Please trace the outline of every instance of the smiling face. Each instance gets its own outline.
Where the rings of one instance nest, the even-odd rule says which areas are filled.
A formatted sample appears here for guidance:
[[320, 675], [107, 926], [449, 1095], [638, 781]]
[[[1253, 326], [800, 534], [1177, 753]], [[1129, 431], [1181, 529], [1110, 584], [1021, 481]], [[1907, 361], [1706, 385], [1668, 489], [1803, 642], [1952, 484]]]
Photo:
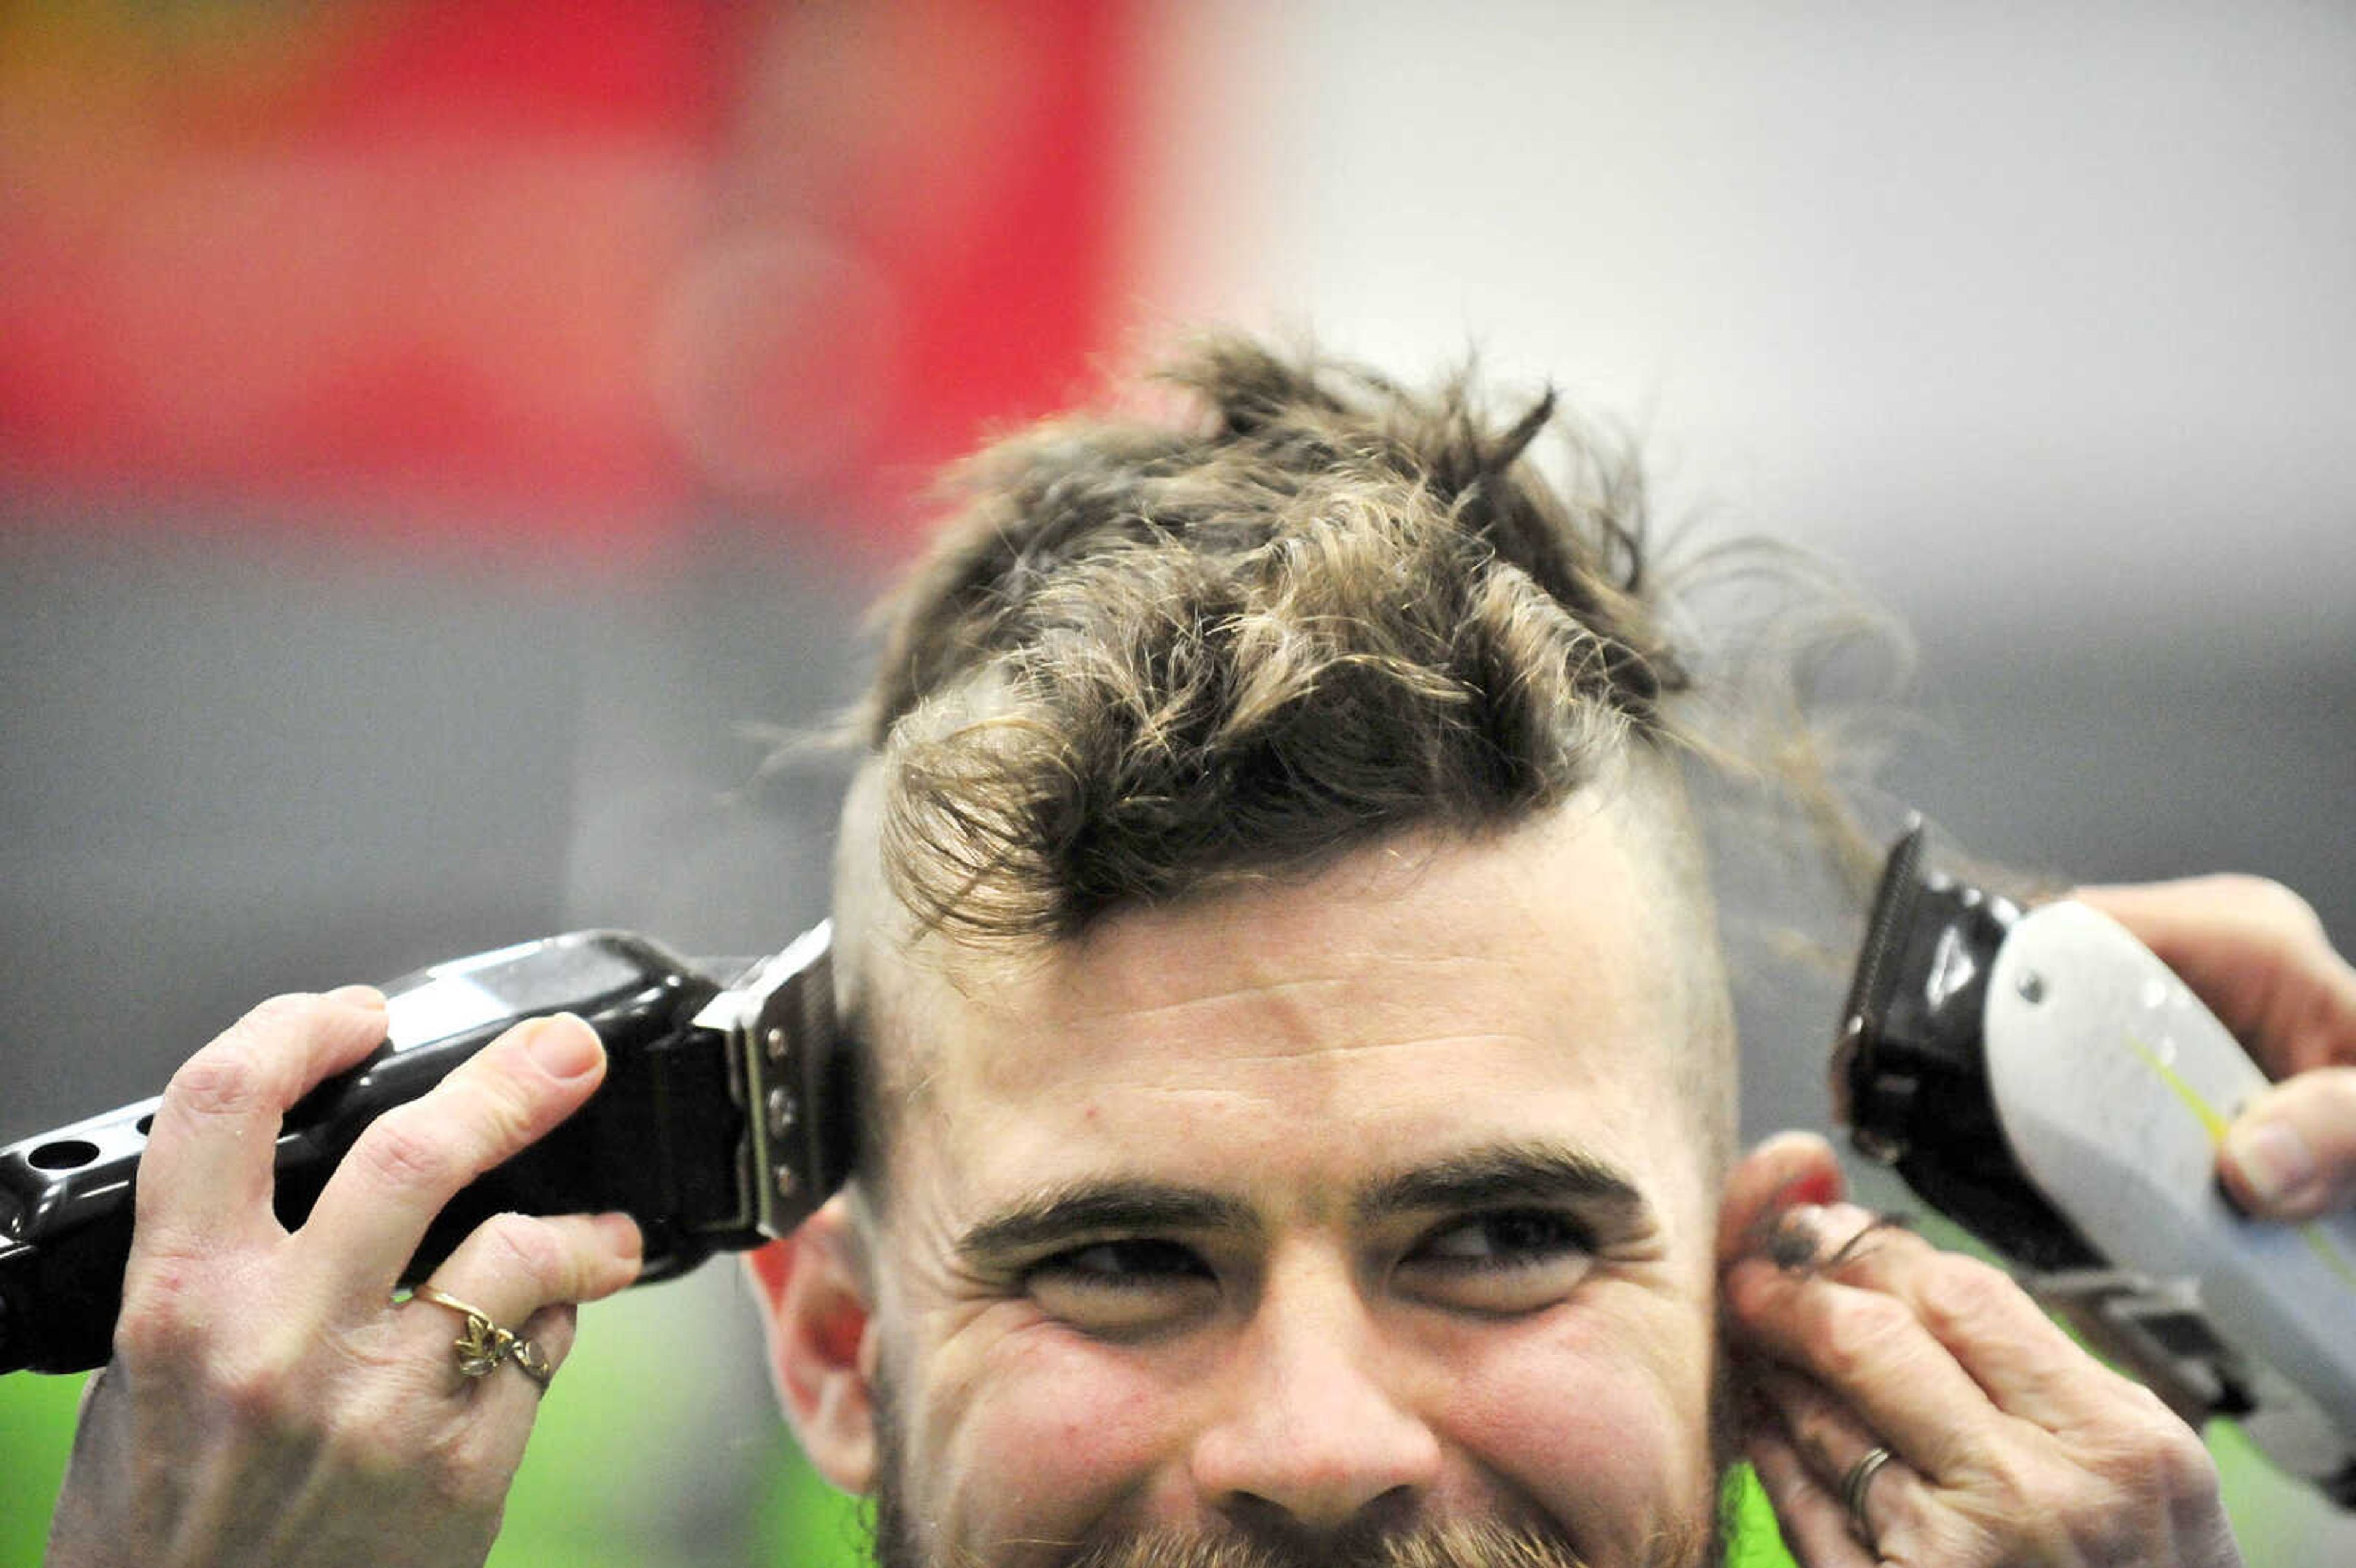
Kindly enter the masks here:
[[[1687, 1067], [1727, 1025], [1707, 932], [1628, 820], [1590, 798], [1483, 842], [1413, 839], [1360, 853], [1320, 876], [1111, 918], [1081, 939], [1023, 959], [892, 965], [895, 1011], [930, 1042], [908, 1063], [892, 1141], [888, 1200], [864, 1239], [862, 1377], [881, 1371], [882, 1474], [838, 1458], [836, 1478], [891, 1490], [892, 1552], [930, 1563], [1054, 1564], [1136, 1536], [1258, 1539], [1318, 1560], [1322, 1543], [1484, 1520], [1550, 1537], [1595, 1565], [1693, 1561], [1713, 1523], [1710, 1112], [1695, 1104]], [[814, 1455], [841, 1455], [819, 1421]]]

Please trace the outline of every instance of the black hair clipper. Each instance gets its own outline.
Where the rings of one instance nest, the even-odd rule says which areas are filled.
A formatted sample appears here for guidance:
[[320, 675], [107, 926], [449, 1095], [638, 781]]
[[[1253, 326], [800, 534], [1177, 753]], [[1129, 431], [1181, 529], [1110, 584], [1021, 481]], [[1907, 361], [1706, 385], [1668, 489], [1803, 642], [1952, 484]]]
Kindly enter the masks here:
[[[827, 925], [820, 925], [776, 955], [757, 962], [682, 961], [646, 939], [619, 932], [581, 932], [444, 963], [388, 986], [389, 1040], [358, 1066], [321, 1084], [285, 1115], [276, 1144], [274, 1205], [282, 1224], [300, 1225], [341, 1157], [377, 1115], [423, 1093], [516, 1021], [562, 1010], [576, 1012], [598, 1032], [608, 1052], [607, 1076], [591, 1099], [550, 1135], [467, 1187], [441, 1213], [401, 1278], [421, 1280], [478, 1223], [502, 1210], [541, 1214], [621, 1210], [637, 1219], [645, 1240], [641, 1283], [684, 1274], [717, 1251], [743, 1250], [787, 1232], [846, 1180], [854, 1152], [850, 1061], [835, 1024]], [[0, 1148], [0, 1371], [72, 1371], [101, 1365], [109, 1356], [131, 1236], [134, 1189], [156, 1100], [151, 1099]]]
[[2114, 920], [2073, 901], [2023, 906], [1930, 868], [1919, 818], [1890, 854], [1847, 1006], [1832, 1072], [1837, 1111], [1862, 1154], [1893, 1167], [1916, 1193], [2023, 1270], [2028, 1287], [2196, 1424], [2211, 1415], [2233, 1415], [2263, 1451], [2347, 1508], [2356, 1508], [2356, 1214], [2291, 1225], [2251, 1221], [2232, 1205], [2214, 1177], [2218, 1146], [2232, 1117], [2266, 1082], [2235, 1040], [2163, 964]]

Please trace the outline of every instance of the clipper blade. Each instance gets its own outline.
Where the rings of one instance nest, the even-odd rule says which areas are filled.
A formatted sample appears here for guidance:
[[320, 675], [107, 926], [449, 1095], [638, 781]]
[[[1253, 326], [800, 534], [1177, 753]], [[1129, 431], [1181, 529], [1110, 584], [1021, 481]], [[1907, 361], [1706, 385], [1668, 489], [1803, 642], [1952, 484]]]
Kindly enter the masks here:
[[1912, 915], [1927, 829], [1920, 813], [1909, 813], [1903, 832], [1889, 852], [1868, 920], [1865, 936], [1842, 1016], [1842, 1023], [1831, 1062], [1830, 1085], [1837, 1121], [1845, 1125], [1856, 1126], [1853, 1078], [1865, 1041], [1880, 1036], [1895, 950]]
[[1944, 873], [1930, 864], [1929, 830], [1918, 816], [1892, 847], [1875, 901], [1831, 1061], [1835, 1112], [1862, 1155], [1895, 1168], [1920, 1197], [2008, 1255], [2038, 1269], [2088, 1266], [2100, 1259], [2024, 1176], [2006, 1138], [1992, 1097], [1983, 1035], [1988, 975], [1998, 949], [2023, 912], [2012, 901]]

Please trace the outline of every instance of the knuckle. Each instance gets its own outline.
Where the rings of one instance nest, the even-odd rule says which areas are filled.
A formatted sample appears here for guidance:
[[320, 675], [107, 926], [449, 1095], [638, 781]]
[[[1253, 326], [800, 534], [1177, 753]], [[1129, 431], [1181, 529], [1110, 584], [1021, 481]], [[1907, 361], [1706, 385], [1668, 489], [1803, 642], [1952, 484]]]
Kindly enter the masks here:
[[2026, 1504], [2041, 1488], [2038, 1470], [2016, 1445], [2001, 1443], [1988, 1445], [1976, 1455], [1974, 1467], [1985, 1490], [2011, 1509]]
[[482, 1124], [496, 1146], [503, 1149], [520, 1147], [530, 1141], [539, 1127], [538, 1103], [527, 1086], [506, 1074], [487, 1074], [476, 1086]]
[[429, 1098], [453, 1124], [461, 1126], [486, 1149], [501, 1155], [526, 1147], [539, 1133], [542, 1120], [541, 1098], [504, 1053], [490, 1050], [467, 1061]]
[[2153, 1559], [2153, 1531], [2170, 1528], [2168, 1521], [2204, 1518], [2217, 1501], [2216, 1465], [2197, 1435], [2147, 1390], [2130, 1384], [2135, 1396], [2122, 1412], [2077, 1432], [2064, 1462], [2020, 1467], [2006, 1499], [2022, 1520], [2043, 1520], [2055, 1550], [2073, 1561], [2105, 1563], [2144, 1562]]
[[181, 1298], [167, 1290], [160, 1292], [151, 1285], [134, 1292], [126, 1289], [126, 1299], [114, 1328], [113, 1346], [115, 1356], [134, 1368], [153, 1369], [179, 1365], [193, 1360], [204, 1337], [202, 1328], [184, 1307]]
[[375, 1479], [395, 1473], [404, 1458], [389, 1447], [385, 1435], [390, 1428], [383, 1419], [385, 1413], [356, 1405], [338, 1413], [325, 1424], [320, 1440], [321, 1453], [331, 1471]]
[[2119, 1499], [2087, 1483], [2090, 1478], [2056, 1461], [2008, 1449], [1991, 1461], [2001, 1510], [2019, 1521], [2040, 1548], [2029, 1561], [2068, 1561], [2061, 1547], [2069, 1541], [2083, 1541], [2091, 1531], [2108, 1527]]
[[2320, 936], [2325, 927], [2312, 904], [2294, 889], [2271, 878], [2244, 873], [2222, 873], [2209, 880], [2222, 899], [2230, 900], [2254, 925], [2305, 936]]
[[2342, 1136], [2351, 1147], [2351, 1155], [2356, 1155], [2356, 1066], [2334, 1066], [2317, 1069], [2292, 1081], [2277, 1092], [2308, 1098], [2319, 1114], [2319, 1125], [2328, 1130], [2348, 1129]]
[[166, 1093], [187, 1108], [205, 1115], [235, 1115], [263, 1107], [278, 1109], [293, 1099], [293, 1076], [300, 1066], [301, 1040], [317, 1020], [322, 999], [305, 992], [273, 996], [256, 1005], [184, 1063], [174, 1074]]
[[426, 1441], [420, 1456], [421, 1478], [435, 1499], [455, 1513], [468, 1514], [499, 1507], [511, 1479], [511, 1466], [502, 1463], [489, 1423], [463, 1421], [446, 1425]]
[[266, 1033], [273, 1029], [300, 1023], [316, 1010], [319, 997], [307, 993], [289, 992], [270, 997], [252, 1007], [231, 1026], [231, 1033]]
[[1904, 1561], [1930, 1563], [1978, 1563], [2006, 1561], [2004, 1541], [1996, 1521], [1977, 1518], [1965, 1511], [1940, 1509], [1922, 1521], [1917, 1532], [1921, 1549]]
[[523, 1214], [511, 1212], [495, 1215], [481, 1227], [485, 1243], [503, 1260], [508, 1269], [543, 1287], [561, 1285], [567, 1276], [568, 1253], [555, 1229], [542, 1221]]
[[2074, 1559], [2100, 1563], [2150, 1562], [2148, 1533], [2162, 1513], [2152, 1507], [2146, 1486], [2131, 1482], [2125, 1485], [2106, 1484], [2091, 1477], [2082, 1485], [2056, 1488], [2039, 1507], [2036, 1517], [2051, 1520], [2057, 1546], [2066, 1547]]
[[206, 1117], [245, 1115], [271, 1100], [277, 1090], [277, 1075], [271, 1071], [269, 1056], [257, 1039], [241, 1027], [233, 1029], [186, 1061], [170, 1079], [166, 1094], [185, 1108]]
[[125, 1313], [177, 1319], [197, 1317], [211, 1285], [211, 1270], [200, 1254], [150, 1245], [136, 1252], [124, 1275], [123, 1304]]
[[424, 1118], [406, 1107], [380, 1116], [365, 1130], [348, 1157], [360, 1162], [380, 1182], [392, 1188], [436, 1190], [448, 1186], [456, 1157], [443, 1140], [435, 1136]]
[[2306, 897], [2285, 884], [2267, 879], [2252, 879], [2256, 884], [2253, 896], [2286, 929], [2294, 930], [2304, 935], [2321, 936], [2325, 929], [2319, 912]]
[[302, 1403], [311, 1381], [299, 1372], [300, 1363], [288, 1358], [262, 1354], [249, 1356], [218, 1371], [211, 1382], [217, 1404], [234, 1421], [253, 1429], [283, 1434], [301, 1426]]
[[1813, 1399], [1779, 1402], [1779, 1413], [1794, 1445], [1804, 1457], [1822, 1465], [1834, 1466], [1830, 1438], [1838, 1433], [1840, 1425], [1826, 1406]]
[[1901, 1303], [1887, 1296], [1862, 1293], [1827, 1301], [1820, 1311], [1815, 1338], [1818, 1354], [1826, 1371], [1837, 1379], [1847, 1379], [1865, 1369], [1890, 1363], [1891, 1345], [1913, 1328], [1913, 1314]]
[[2221, 1479], [2216, 1461], [2198, 1435], [2181, 1423], [2170, 1421], [2169, 1429], [2157, 1441], [2152, 1457], [2153, 1469], [2169, 1499], [2178, 1499], [2212, 1495], [2219, 1489]]
[[2187, 1499], [2213, 1491], [2219, 1483], [2215, 1461], [2197, 1435], [2148, 1390], [2136, 1384], [2134, 1403], [2107, 1454], [2104, 1473], [2131, 1487], [2155, 1494], [2153, 1500]]
[[1925, 1262], [1927, 1287], [1922, 1294], [1922, 1311], [1934, 1333], [1953, 1329], [1965, 1329], [2008, 1313], [2023, 1292], [2008, 1273], [1982, 1260], [1964, 1254], [1943, 1253]]
[[296, 992], [270, 997], [250, 1009], [229, 1028], [220, 1038], [242, 1041], [265, 1050], [282, 1050], [290, 1040], [305, 1035], [318, 1025], [323, 999], [315, 994]]
[[123, 1276], [122, 1299], [112, 1340], [115, 1355], [134, 1367], [154, 1370], [191, 1368], [201, 1363], [223, 1314], [220, 1306], [221, 1261], [202, 1252], [177, 1249], [169, 1236], [155, 1236], [135, 1250]]

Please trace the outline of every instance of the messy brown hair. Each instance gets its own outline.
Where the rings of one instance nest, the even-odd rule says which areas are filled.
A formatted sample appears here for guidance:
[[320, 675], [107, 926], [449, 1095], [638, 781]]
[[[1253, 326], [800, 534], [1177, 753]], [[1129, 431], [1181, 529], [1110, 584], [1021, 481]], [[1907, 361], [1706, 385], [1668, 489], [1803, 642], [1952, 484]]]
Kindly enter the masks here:
[[954, 513], [934, 549], [890, 606], [885, 652], [858, 723], [881, 788], [875, 830], [889, 891], [923, 927], [959, 939], [1071, 938], [1109, 911], [1168, 901], [1244, 877], [1305, 869], [1408, 828], [1474, 833], [1520, 820], [1570, 795], [1630, 741], [1659, 746], [1673, 734], [1664, 704], [1689, 685], [1651, 589], [1643, 485], [1633, 464], [1569, 432], [1569, 483], [1551, 485], [1526, 453], [1557, 414], [1551, 392], [1501, 415], [1484, 405], [1469, 371], [1419, 394], [1365, 368], [1225, 336], [1201, 341], [1157, 378], [1184, 401], [1177, 420], [1098, 416], [1042, 425], [988, 448], [953, 477]]

